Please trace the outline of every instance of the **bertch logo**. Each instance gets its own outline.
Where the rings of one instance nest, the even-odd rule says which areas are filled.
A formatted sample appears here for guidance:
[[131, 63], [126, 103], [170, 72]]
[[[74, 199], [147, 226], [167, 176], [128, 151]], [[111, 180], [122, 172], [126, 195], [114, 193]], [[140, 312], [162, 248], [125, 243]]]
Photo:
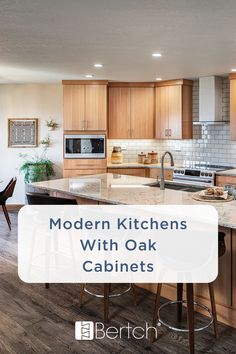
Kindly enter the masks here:
[[157, 334], [157, 328], [149, 326], [147, 322], [144, 327], [140, 326], [133, 326], [128, 323], [127, 322], [127, 326], [123, 326], [118, 328], [114, 326], [106, 326], [102, 322], [80, 321], [75, 321], [75, 340], [86, 340], [101, 339], [105, 338], [112, 339], [122, 338], [123, 337], [127, 339], [132, 338], [139, 340], [145, 338], [149, 338], [150, 333], [153, 328]]
[[78, 340], [90, 340], [94, 339], [94, 323], [91, 321], [76, 321], [75, 324], [75, 339]]

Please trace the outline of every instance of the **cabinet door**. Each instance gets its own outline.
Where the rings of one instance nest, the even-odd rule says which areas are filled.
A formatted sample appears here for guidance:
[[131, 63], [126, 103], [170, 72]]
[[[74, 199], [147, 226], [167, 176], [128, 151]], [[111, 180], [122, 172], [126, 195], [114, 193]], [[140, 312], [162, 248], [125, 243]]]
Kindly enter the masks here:
[[107, 124], [107, 85], [85, 85], [85, 110], [86, 130], [106, 130]]
[[[148, 177], [153, 178], [158, 178], [159, 180], [161, 173], [161, 169], [159, 168], [150, 168], [149, 175]], [[173, 178], [173, 170], [168, 169], [164, 169], [164, 176], [165, 180], [172, 180]]]
[[230, 128], [231, 140], [236, 140], [236, 79], [231, 79], [230, 82]]
[[155, 138], [160, 139], [168, 139], [168, 130], [169, 124], [168, 120], [169, 108], [169, 101], [168, 86], [164, 87], [156, 87], [155, 90]]
[[152, 139], [154, 136], [154, 89], [151, 87], [136, 87], [131, 89], [131, 138], [140, 139]]
[[178, 85], [174, 86], [168, 86], [168, 135], [169, 139], [181, 139], [182, 137], [182, 87], [181, 85]]
[[147, 175], [147, 169], [145, 168], [108, 168], [108, 173], [118, 174], [125, 175], [135, 176], [142, 177], [146, 177]]
[[130, 138], [130, 88], [124, 87], [109, 87], [109, 128], [108, 126], [109, 133], [109, 139], [125, 139]]
[[232, 306], [235, 310], [236, 308], [236, 231], [234, 228], [232, 231]]
[[64, 125], [64, 130], [85, 130], [85, 92], [84, 85], [64, 85], [63, 90], [63, 103]]
[[236, 189], [236, 176], [227, 176], [221, 175], [223, 176], [218, 175], [217, 177], [216, 175], [216, 186], [222, 186], [222, 187], [226, 184], [228, 184], [233, 185]]

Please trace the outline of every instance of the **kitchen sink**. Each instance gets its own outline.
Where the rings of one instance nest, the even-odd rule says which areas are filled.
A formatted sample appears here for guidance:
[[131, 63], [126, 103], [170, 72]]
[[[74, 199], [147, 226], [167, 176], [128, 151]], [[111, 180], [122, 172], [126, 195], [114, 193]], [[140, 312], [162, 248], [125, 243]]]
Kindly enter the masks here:
[[[200, 191], [205, 188], [200, 186], [183, 185], [185, 184], [173, 183], [175, 182], [171, 183], [165, 182], [165, 189], [179, 190], [181, 191], [192, 192], [196, 192]], [[152, 183], [144, 184], [147, 186], [160, 188], [160, 183], [158, 182], [154, 182]]]

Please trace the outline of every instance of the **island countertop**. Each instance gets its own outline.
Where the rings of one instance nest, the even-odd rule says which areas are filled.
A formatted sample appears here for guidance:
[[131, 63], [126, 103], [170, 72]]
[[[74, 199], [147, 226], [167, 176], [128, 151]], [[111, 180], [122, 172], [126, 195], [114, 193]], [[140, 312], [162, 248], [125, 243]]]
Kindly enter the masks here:
[[[148, 204], [152, 205], [161, 204], [177, 204], [182, 205], [207, 204], [204, 202], [198, 202], [192, 199], [192, 193], [169, 189], [161, 190], [157, 187], [150, 187], [145, 184], [157, 181], [154, 179], [141, 177], [137, 177], [125, 175], [115, 175], [108, 173], [104, 174], [79, 177], [80, 178], [60, 179], [31, 183], [30, 186], [37, 189], [51, 191], [61, 193], [67, 195], [78, 197], [110, 204], [124, 204], [137, 205]], [[219, 225], [225, 227], [236, 229], [236, 201], [231, 202], [215, 203], [207, 203], [212, 205], [217, 209], [219, 217]]]

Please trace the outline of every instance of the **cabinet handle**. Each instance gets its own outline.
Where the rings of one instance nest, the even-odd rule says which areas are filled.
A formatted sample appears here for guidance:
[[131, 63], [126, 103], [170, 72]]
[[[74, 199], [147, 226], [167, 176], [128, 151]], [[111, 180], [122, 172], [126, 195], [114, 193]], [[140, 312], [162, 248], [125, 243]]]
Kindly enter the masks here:
[[165, 136], [168, 136], [168, 129], [165, 129]]
[[173, 135], [172, 134], [172, 130], [170, 128], [169, 130], [169, 136]]

